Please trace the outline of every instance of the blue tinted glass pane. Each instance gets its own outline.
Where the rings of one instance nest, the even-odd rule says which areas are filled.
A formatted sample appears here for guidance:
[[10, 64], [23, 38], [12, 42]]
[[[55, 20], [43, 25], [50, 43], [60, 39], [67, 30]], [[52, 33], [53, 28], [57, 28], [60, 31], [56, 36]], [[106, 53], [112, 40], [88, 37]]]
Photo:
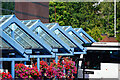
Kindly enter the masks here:
[[65, 30], [69, 27], [64, 27], [63, 25], [62, 29]]
[[6, 16], [1, 16], [0, 19], [0, 24], [4, 22], [9, 18], [10, 18], [10, 15]]
[[57, 30], [53, 31], [63, 42], [67, 44], [71, 47], [75, 47], [77, 46], [73, 44], [67, 37], [63, 35], [64, 34], [60, 32], [59, 29], [55, 29]]
[[84, 44], [83, 43], [80, 39], [81, 38], [79, 38], [71, 31], [69, 31], [68, 34], [75, 40], [80, 44]]
[[7, 48], [11, 49], [13, 48], [0, 37], [0, 48]]
[[53, 24], [48, 25], [50, 24], [46, 25], [46, 26], [48, 29], [52, 28], [54, 24], [52, 25]]
[[53, 37], [49, 35], [46, 31], [43, 30], [45, 29], [43, 29], [39, 26], [32, 31], [42, 39], [46, 42], [44, 43], [46, 43], [50, 46], [54, 48], [54, 47], [61, 48], [63, 47], [59, 44], [59, 43], [55, 41]]
[[9, 31], [7, 30], [14, 31], [14, 40], [18, 42], [22, 47], [27, 48], [42, 48], [41, 45], [40, 45], [34, 40], [25, 32], [17, 25], [14, 23], [12, 24], [5, 29], [4, 28], [4, 32], [6, 32], [11, 38], [10, 34], [11, 36], [11, 32], [7, 32]]
[[91, 42], [90, 39], [81, 32], [80, 35], [89, 42]]

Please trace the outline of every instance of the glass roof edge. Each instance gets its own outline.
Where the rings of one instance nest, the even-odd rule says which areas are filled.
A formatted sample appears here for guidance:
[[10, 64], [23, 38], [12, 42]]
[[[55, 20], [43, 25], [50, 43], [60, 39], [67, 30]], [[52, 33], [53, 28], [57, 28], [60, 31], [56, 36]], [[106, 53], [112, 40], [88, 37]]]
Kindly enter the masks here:
[[[71, 27], [73, 26], [63, 26], [67, 28], [64, 30], [68, 32], [71, 31], [75, 34], [74, 35], [78, 37], [78, 39], [82, 40], [82, 42], [88, 43], [85, 39], [78, 35], [75, 29], [73, 28]], [[79, 29], [79, 28], [78, 27], [78, 29]]]
[[96, 42], [92, 37], [81, 28], [80, 28], [78, 32], [83, 32], [92, 42]]
[[62, 29], [66, 31], [72, 27], [70, 26], [62, 26]]
[[28, 23], [24, 25], [28, 27], [29, 24], [30, 23], [34, 21], [34, 23], [29, 26], [29, 28], [30, 28], [39, 22], [41, 22], [40, 19], [35, 19], [37, 20], [25, 20], [21, 21], [22, 23], [27, 22], [28, 22]]
[[79, 27], [78, 31], [82, 31], [84, 29], [80, 28]]
[[32, 39], [34, 40], [40, 45], [50, 52], [51, 52], [52, 48], [50, 46], [46, 45], [46, 43], [38, 37], [36, 36], [38, 35], [36, 35], [25, 25], [16, 17], [14, 19], [15, 23], [16, 21], [17, 23], [20, 27], [21, 28], [26, 32], [27, 32], [28, 35], [31, 36]]
[[43, 23], [49, 25], [54, 25], [59, 23], [52, 22], [54, 23]]
[[[83, 50], [83, 46], [78, 44], [74, 39], [73, 40], [71, 36], [67, 34], [66, 30], [65, 32], [65, 35], [68, 36], [72, 43], [73, 43], [82, 50]], [[63, 30], [62, 28], [63, 32], [65, 31]], [[61, 28], [60, 26], [59, 29]]]
[[64, 27], [70, 27], [68, 26], [61, 26]]
[[12, 18], [17, 16], [14, 15], [7, 15], [3, 16], [0, 20], [0, 21], [6, 17], [6, 16], [9, 17], [9, 18], [5, 20], [5, 21], [0, 24], [0, 26], [6, 25], [5, 24], [5, 23], [12, 19]]
[[[62, 40], [58, 38], [56, 39], [55, 35], [56, 36], [55, 34], [49, 34], [52, 36], [53, 35], [54, 40], [56, 41], [62, 46], [69, 51], [70, 49], [71, 48], [67, 45], [68, 46], [64, 45], [64, 42], [61, 42]], [[50, 32], [52, 31], [48, 29]], [[42, 22], [41, 23], [45, 26]], [[66, 43], [65, 42], [65, 44], [66, 44]], [[68, 47], [69, 47], [69, 48], [68, 49]]]
[[[14, 49], [17, 50], [21, 55], [24, 55], [24, 51], [26, 50], [21, 45], [19, 45], [19, 43], [17, 43], [16, 41], [11, 38], [9, 36], [7, 36], [7, 34], [4, 33], [3, 31], [1, 31], [2, 33], [0, 34], [0, 37]], [[26, 56], [26, 53], [25, 56]], [[2, 35], [1, 35], [2, 34]]]
[[[50, 30], [48, 28], [48, 32], [47, 29], [47, 27], [43, 24], [45, 23], [40, 22], [38, 23], [37, 24], [34, 28], [38, 26], [39, 25], [41, 25], [42, 28], [49, 33], [47, 34], [50, 35], [56, 42], [69, 51], [68, 47], [67, 49], [68, 46], [66, 47], [63, 42], [62, 43], [59, 39], [58, 40], [54, 34], [51, 33], [53, 32], [49, 32]], [[32, 30], [33, 30], [33, 29], [32, 28]], [[52, 37], [52, 36], [53, 36], [54, 37]]]
[[19, 51], [16, 47], [15, 49], [16, 45], [15, 47], [7, 41], [1, 36], [0, 37], [6, 45], [10, 46], [11, 48], [18, 52], [18, 54], [25, 57], [26, 58], [28, 58], [28, 55], [26, 53], [25, 55], [23, 51], [22, 53], [20, 49]]
[[21, 20], [22, 22], [25, 21], [23, 22], [32, 21], [36, 21], [40, 19], [33, 19], [31, 20]]
[[73, 29], [75, 28], [70, 27], [65, 31], [70, 32], [71, 31], [77, 38], [78, 36], [78, 40], [79, 38], [82, 42], [87, 43], [89, 42], [83, 38], [83, 37], [79, 35], [80, 34]]
[[74, 30], [78, 32], [80, 28], [74, 28]]

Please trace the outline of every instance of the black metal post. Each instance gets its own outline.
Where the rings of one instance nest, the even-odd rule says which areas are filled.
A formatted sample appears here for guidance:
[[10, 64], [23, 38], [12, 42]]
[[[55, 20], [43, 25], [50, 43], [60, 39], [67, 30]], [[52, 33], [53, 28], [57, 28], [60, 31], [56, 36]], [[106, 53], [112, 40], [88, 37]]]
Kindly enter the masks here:
[[84, 75], [85, 69], [85, 58], [83, 58], [83, 80], [85, 80], [85, 73]]

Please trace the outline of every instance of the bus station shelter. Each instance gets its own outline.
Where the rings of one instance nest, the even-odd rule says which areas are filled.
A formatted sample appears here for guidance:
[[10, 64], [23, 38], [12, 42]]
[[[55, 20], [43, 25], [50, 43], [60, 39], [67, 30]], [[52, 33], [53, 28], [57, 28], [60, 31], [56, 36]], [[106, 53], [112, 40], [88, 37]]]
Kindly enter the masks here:
[[[78, 29], [74, 28], [74, 29], [70, 26], [59, 26], [59, 24], [57, 23], [47, 23], [43, 24], [40, 20], [20, 20], [14, 15], [3, 15], [5, 16], [0, 16], [0, 47], [1, 51], [0, 66], [1, 69], [4, 68], [3, 62], [9, 61], [10, 63], [11, 61], [11, 72], [13, 79], [15, 76], [15, 64], [17, 61], [21, 61], [24, 62], [25, 65], [27, 65], [26, 61], [31, 61], [32, 58], [36, 59], [38, 71], [40, 70], [39, 66], [40, 60], [41, 57], [44, 61], [44, 58], [55, 58], [57, 64], [58, 58], [58, 56], [70, 56], [73, 58], [78, 58], [76, 59], [83, 58], [83, 55], [84, 53], [85, 55], [87, 50], [84, 46], [83, 48], [83, 44], [86, 44], [95, 42], [95, 40], [88, 35], [83, 29]], [[82, 57], [80, 57], [81, 55]]]

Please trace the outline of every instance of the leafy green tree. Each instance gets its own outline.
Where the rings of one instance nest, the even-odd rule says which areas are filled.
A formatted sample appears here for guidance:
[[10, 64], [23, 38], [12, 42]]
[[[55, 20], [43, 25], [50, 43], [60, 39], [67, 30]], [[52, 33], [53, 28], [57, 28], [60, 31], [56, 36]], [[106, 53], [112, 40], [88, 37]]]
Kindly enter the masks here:
[[9, 15], [14, 13], [15, 6], [15, 2], [2, 2], [2, 15]]
[[117, 20], [117, 24], [116, 25], [117, 29], [115, 30], [117, 30], [117, 34], [116, 38], [120, 43], [120, 2], [115, 3], [117, 4], [117, 14], [116, 12], [117, 16], [116, 14]]
[[[58, 24], [62, 26], [67, 26], [71, 25], [74, 28], [82, 28], [87, 32], [90, 34], [92, 34], [94, 39], [97, 40], [98, 40], [97, 37], [99, 34], [99, 39], [101, 39], [101, 34], [108, 34], [108, 36], [114, 36], [114, 3], [112, 2], [102, 2], [98, 5], [96, 7], [92, 6], [96, 3], [92, 2], [51, 2], [49, 3], [50, 15], [49, 13], [50, 22], [55, 22], [55, 5], [56, 7], [56, 22], [60, 23]], [[120, 20], [120, 16], [119, 16], [120, 14], [117, 14], [117, 29], [119, 30], [118, 28], [120, 25], [119, 26]], [[120, 12], [120, 7], [118, 2], [117, 4], [117, 10], [119, 10], [117, 13], [119, 13]], [[90, 31], [95, 29], [99, 29], [100, 30], [96, 32], [96, 30], [94, 32], [94, 34], [93, 33], [93, 31]]]
[[90, 30], [86, 33], [91, 34], [89, 35], [97, 41], [99, 41], [103, 39], [103, 37], [101, 35], [102, 33], [100, 28], [96, 26], [92, 29], [88, 29]]

